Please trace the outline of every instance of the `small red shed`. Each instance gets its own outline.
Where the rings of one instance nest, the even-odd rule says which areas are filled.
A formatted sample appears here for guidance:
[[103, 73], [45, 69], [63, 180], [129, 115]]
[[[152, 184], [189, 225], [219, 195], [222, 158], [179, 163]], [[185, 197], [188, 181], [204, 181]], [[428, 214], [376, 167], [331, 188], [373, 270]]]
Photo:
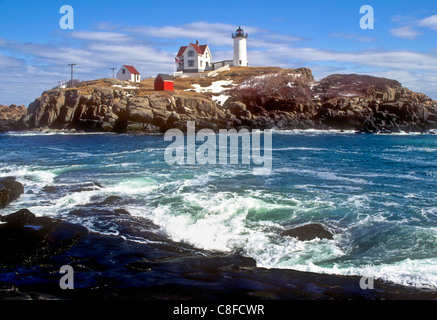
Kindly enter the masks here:
[[174, 91], [173, 78], [170, 76], [166, 74], [158, 74], [156, 78], [155, 77], [154, 88], [157, 91], [161, 91], [165, 90], [170, 91]]

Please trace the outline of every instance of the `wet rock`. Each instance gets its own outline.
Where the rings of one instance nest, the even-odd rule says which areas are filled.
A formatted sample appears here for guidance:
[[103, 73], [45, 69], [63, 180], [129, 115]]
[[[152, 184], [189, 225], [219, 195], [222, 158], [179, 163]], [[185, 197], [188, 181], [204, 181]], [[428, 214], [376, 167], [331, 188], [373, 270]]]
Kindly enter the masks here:
[[49, 257], [66, 250], [76, 243], [80, 237], [84, 235], [88, 232], [86, 228], [45, 217], [37, 217], [27, 209], [23, 209], [12, 214], [0, 218], [4, 223], [0, 225], [0, 266], [5, 267], [14, 267], [22, 265], [30, 266], [40, 262]]
[[59, 191], [59, 187], [58, 186], [48, 185], [47, 185], [42, 188], [42, 190], [43, 192], [51, 194], [51, 193], [55, 193]]
[[77, 185], [79, 186], [72, 186], [70, 192], [80, 192], [97, 190], [102, 188], [102, 186], [101, 184], [94, 181], [87, 181], [80, 184]]
[[15, 177], [8, 177], [4, 178], [0, 178], [0, 209], [4, 208], [9, 204], [17, 199], [24, 193], [24, 189], [22, 184], [16, 181], [15, 182]]
[[333, 235], [332, 233], [325, 229], [322, 225], [318, 224], [308, 224], [306, 225], [287, 230], [281, 233], [280, 235], [293, 237], [299, 240], [303, 241], [307, 241], [312, 240], [317, 238], [322, 239], [332, 239]]
[[115, 209], [114, 212], [116, 215], [130, 215], [129, 211], [128, 211], [125, 209]]
[[[110, 196], [101, 202], [97, 203], [99, 205], [112, 205], [120, 203], [122, 201], [122, 197], [118, 196]], [[93, 201], [93, 198], [92, 199]]]
[[23, 209], [16, 212], [6, 216], [0, 217], [0, 221], [5, 222], [6, 222], [11, 226], [19, 226], [30, 225], [35, 224], [36, 220], [36, 216], [31, 212], [27, 209]]

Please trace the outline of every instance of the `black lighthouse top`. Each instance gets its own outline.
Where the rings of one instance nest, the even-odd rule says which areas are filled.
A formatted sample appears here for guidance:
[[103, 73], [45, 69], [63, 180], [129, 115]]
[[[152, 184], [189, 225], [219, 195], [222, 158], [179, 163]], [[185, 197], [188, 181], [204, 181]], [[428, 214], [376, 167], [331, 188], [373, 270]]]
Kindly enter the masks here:
[[232, 34], [232, 37], [234, 38], [238, 37], [245, 38], [249, 37], [248, 36], [247, 32], [245, 35], [243, 28], [242, 30], [240, 25], [238, 29], [237, 29], [235, 34]]

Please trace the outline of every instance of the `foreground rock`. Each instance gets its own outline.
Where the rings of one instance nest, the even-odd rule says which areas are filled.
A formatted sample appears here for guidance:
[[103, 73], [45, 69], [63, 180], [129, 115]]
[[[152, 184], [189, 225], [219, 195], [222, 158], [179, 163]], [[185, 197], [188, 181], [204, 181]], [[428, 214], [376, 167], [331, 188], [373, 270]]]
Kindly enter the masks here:
[[[37, 264], [35, 259], [29, 266], [18, 265], [0, 269], [0, 283], [3, 288], [0, 292], [0, 299], [57, 299], [90, 300], [228, 300], [235, 301], [246, 300], [301, 300], [400, 299], [437, 299], [437, 292], [404, 287], [375, 280], [374, 290], [362, 290], [359, 285], [360, 277], [350, 276], [338, 276], [300, 272], [291, 270], [257, 268], [254, 259], [234, 254], [229, 254], [198, 250], [189, 246], [163, 239], [146, 243], [138, 243], [111, 236], [80, 232], [74, 243], [71, 236], [67, 238], [68, 250], [42, 250], [47, 256]], [[74, 290], [60, 290], [59, 285], [60, 275], [59, 270], [62, 265], [71, 265], [74, 270]], [[25, 222], [29, 223], [33, 218], [26, 213], [21, 213]], [[53, 244], [48, 236], [46, 241]], [[26, 256], [31, 250], [27, 249]], [[34, 249], [39, 246], [30, 246]]]
[[24, 190], [23, 185], [15, 180], [15, 177], [8, 177], [4, 178], [0, 178], [0, 209], [1, 209], [5, 208], [8, 204], [17, 199], [23, 194]]
[[39, 263], [45, 259], [68, 249], [80, 239], [80, 237], [87, 233], [87, 229], [79, 226], [66, 223], [48, 218], [37, 217], [27, 209], [23, 209], [9, 215], [0, 217], [3, 224], [0, 224], [0, 267], [6, 267], [29, 266]]
[[320, 224], [308, 224], [306, 225], [287, 230], [281, 233], [284, 236], [288, 236], [297, 238], [298, 240], [305, 241], [313, 240], [317, 238], [322, 239], [333, 239], [333, 234], [327, 230]]

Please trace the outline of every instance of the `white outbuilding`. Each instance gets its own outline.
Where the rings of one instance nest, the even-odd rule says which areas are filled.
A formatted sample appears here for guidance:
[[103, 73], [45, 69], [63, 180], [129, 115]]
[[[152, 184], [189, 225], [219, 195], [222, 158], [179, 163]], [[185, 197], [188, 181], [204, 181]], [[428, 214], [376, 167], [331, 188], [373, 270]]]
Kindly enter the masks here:
[[123, 65], [117, 73], [116, 78], [119, 80], [125, 81], [140, 82], [141, 80], [141, 76], [134, 66], [128, 65]]

